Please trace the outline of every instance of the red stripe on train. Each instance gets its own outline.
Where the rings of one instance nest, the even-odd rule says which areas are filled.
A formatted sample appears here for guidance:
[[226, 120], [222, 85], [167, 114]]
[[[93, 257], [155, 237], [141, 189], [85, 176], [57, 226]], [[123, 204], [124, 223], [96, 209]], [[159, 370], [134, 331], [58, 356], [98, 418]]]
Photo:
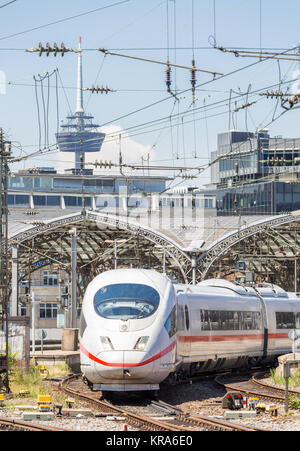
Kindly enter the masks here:
[[[214, 335], [192, 336], [179, 336], [178, 339], [179, 342], [187, 343], [204, 342], [210, 342], [229, 341], [252, 340], [260, 340], [264, 339], [264, 334], [240, 334], [238, 335]], [[288, 338], [288, 333], [273, 333], [268, 335], [268, 339], [273, 339], [277, 338], [278, 339]]]
[[[248, 340], [262, 340], [265, 336], [262, 334], [242, 334], [238, 335], [233, 335], [193, 336], [179, 336], [177, 341], [184, 343], [207, 342], [233, 341]], [[174, 349], [176, 345], [176, 341], [173, 341], [169, 346], [159, 353], [148, 359], [142, 362], [136, 363], [110, 363], [102, 360], [92, 354], [80, 343], [80, 351], [90, 359], [102, 365], [112, 367], [138, 367], [146, 365], [155, 361], [164, 356], [170, 352]], [[272, 333], [267, 335], [269, 339], [288, 339], [288, 333]]]
[[102, 360], [98, 358], [92, 354], [81, 344], [80, 345], [80, 350], [90, 359], [102, 365], [112, 367], [138, 367], [146, 365], [164, 356], [170, 352], [174, 349], [176, 345], [176, 340], [169, 345], [169, 346], [159, 353], [148, 359], [142, 362], [138, 363], [126, 363], [128, 362], [120, 363], [109, 363]]

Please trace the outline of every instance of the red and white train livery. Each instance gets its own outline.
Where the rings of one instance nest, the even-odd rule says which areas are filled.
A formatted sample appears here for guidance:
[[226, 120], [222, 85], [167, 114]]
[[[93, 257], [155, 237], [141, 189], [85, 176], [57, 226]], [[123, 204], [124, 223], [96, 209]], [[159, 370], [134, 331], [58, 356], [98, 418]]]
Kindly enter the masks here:
[[195, 285], [186, 285], [174, 284], [167, 276], [152, 270], [132, 269], [122, 269], [105, 272], [98, 276], [89, 284], [84, 297], [80, 325], [81, 371], [94, 390], [115, 391], [158, 390], [159, 384], [167, 378], [171, 380], [204, 372], [255, 365], [262, 361], [266, 362], [291, 351], [291, 342], [287, 336], [290, 329], [300, 329], [300, 298], [293, 293], [288, 293], [277, 286], [269, 284], [252, 287], [246, 287], [219, 279], [210, 279]]

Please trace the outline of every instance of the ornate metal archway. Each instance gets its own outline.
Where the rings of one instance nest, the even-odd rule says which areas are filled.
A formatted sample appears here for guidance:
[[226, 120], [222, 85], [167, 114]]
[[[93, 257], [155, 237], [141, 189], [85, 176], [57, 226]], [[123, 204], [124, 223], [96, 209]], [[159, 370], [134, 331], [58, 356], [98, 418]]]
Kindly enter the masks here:
[[117, 216], [107, 215], [91, 211], [87, 211], [85, 215], [77, 213], [38, 224], [24, 231], [17, 233], [10, 237], [9, 243], [10, 247], [17, 246], [19, 251], [18, 256], [20, 279], [27, 278], [26, 274], [50, 265], [55, 265], [68, 272], [70, 268], [71, 242], [70, 230], [76, 226], [78, 233], [78, 267], [83, 289], [98, 272], [117, 267], [141, 267], [165, 270], [182, 282], [189, 283], [192, 277], [191, 258], [175, 240], [158, 231]]
[[226, 272], [226, 268], [234, 269], [237, 262], [243, 260], [246, 265], [263, 279], [278, 283], [290, 290], [299, 287], [298, 269], [300, 256], [300, 210], [292, 213], [264, 219], [226, 235], [211, 245], [200, 257], [198, 263], [198, 270], [201, 274], [201, 278], [205, 279], [214, 275]]

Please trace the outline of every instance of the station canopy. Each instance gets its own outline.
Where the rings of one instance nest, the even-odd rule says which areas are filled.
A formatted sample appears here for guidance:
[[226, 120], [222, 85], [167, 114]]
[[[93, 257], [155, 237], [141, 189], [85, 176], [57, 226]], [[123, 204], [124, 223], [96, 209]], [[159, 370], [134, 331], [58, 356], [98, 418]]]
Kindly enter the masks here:
[[[204, 218], [201, 224], [192, 224], [188, 227], [174, 223], [173, 229], [161, 223], [147, 225], [147, 221], [139, 217], [135, 219], [89, 210], [84, 212], [64, 211], [60, 217], [58, 211], [44, 210], [42, 222], [37, 217], [24, 217], [20, 210], [10, 210], [9, 221], [9, 238], [10, 250], [14, 245], [18, 250], [18, 264], [19, 282], [26, 281], [32, 272], [42, 268], [65, 271], [70, 274], [72, 234], [76, 228], [77, 244], [77, 267], [81, 291], [98, 274], [109, 269], [134, 267], [155, 269], [168, 274], [170, 278], [185, 283], [191, 283], [193, 279], [193, 269], [196, 265], [196, 282], [206, 278], [227, 276], [232, 271], [252, 271], [258, 276], [257, 280], [275, 283], [286, 289], [294, 290], [296, 273], [300, 264], [300, 211], [273, 216], [216, 216]], [[297, 283], [297, 275], [296, 284], [300, 287], [300, 279]]]

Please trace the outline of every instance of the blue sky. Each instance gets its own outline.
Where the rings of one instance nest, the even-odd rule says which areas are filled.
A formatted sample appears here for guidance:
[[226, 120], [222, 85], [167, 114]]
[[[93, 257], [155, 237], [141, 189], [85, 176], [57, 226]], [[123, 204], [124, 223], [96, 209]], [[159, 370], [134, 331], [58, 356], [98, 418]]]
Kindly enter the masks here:
[[[166, 122], [124, 135], [124, 160], [141, 163], [141, 156], [150, 153], [153, 164], [185, 164], [192, 167], [207, 164], [209, 153], [216, 148], [217, 134], [234, 127], [242, 130], [268, 126], [271, 136], [299, 137], [299, 110], [295, 109], [268, 125], [282, 110], [279, 105], [275, 112], [276, 101], [252, 95], [250, 100], [257, 102], [248, 109], [247, 118], [243, 109], [229, 120], [229, 93], [232, 88], [236, 93], [236, 105], [232, 100], [231, 109], [242, 105], [247, 97], [239, 94], [264, 88], [278, 83], [279, 79], [286, 81], [292, 79], [300, 67], [299, 62], [289, 61], [278, 63], [274, 61], [259, 62], [252, 58], [241, 58], [210, 48], [209, 37], [215, 33], [217, 45], [230, 48], [252, 47], [289, 49], [298, 44], [298, 20], [300, 13], [300, 2], [292, 0], [260, 0], [133, 0], [109, 7], [119, 0], [64, 0], [47, 2], [35, 0], [18, 0], [0, 10], [1, 23], [0, 42], [0, 69], [6, 78], [5, 93], [0, 94], [0, 124], [7, 136], [27, 153], [38, 150], [38, 118], [33, 77], [58, 68], [71, 108], [75, 109], [77, 57], [72, 53], [57, 57], [26, 53], [25, 49], [39, 46], [39, 42], [51, 44], [64, 42], [67, 47], [77, 47], [78, 35], [83, 38], [84, 87], [95, 84], [107, 86], [118, 91], [107, 95], [85, 94], [84, 101], [88, 111], [92, 113], [100, 125], [105, 125], [107, 133], [120, 131], [176, 114], [180, 114], [177, 120]], [[164, 61], [169, 57], [170, 62], [190, 66], [193, 56], [192, 43], [197, 67], [227, 74], [215, 82], [210, 74], [197, 73], [197, 93], [193, 111], [189, 70], [172, 70], [172, 90], [185, 91], [176, 102], [166, 91], [164, 66], [112, 56], [105, 56], [94, 49], [101, 47], [140, 57]], [[54, 134], [57, 126], [55, 89], [50, 87], [49, 130], [50, 145], [55, 143]], [[39, 158], [31, 158], [21, 167], [54, 166], [61, 157], [55, 152]], [[64, 119], [68, 112], [68, 105], [59, 81], [59, 120]], [[118, 150], [117, 141], [108, 142], [103, 148], [103, 158], [116, 157]], [[101, 7], [105, 9], [32, 31], [27, 30], [87, 12]], [[209, 169], [199, 179], [200, 184], [209, 182]], [[50, 85], [55, 87], [55, 79], [51, 78]], [[0, 7], [8, 1], [0, 0]], [[14, 154], [19, 155], [20, 151], [16, 149]], [[155, 106], [144, 108], [157, 102]]]

